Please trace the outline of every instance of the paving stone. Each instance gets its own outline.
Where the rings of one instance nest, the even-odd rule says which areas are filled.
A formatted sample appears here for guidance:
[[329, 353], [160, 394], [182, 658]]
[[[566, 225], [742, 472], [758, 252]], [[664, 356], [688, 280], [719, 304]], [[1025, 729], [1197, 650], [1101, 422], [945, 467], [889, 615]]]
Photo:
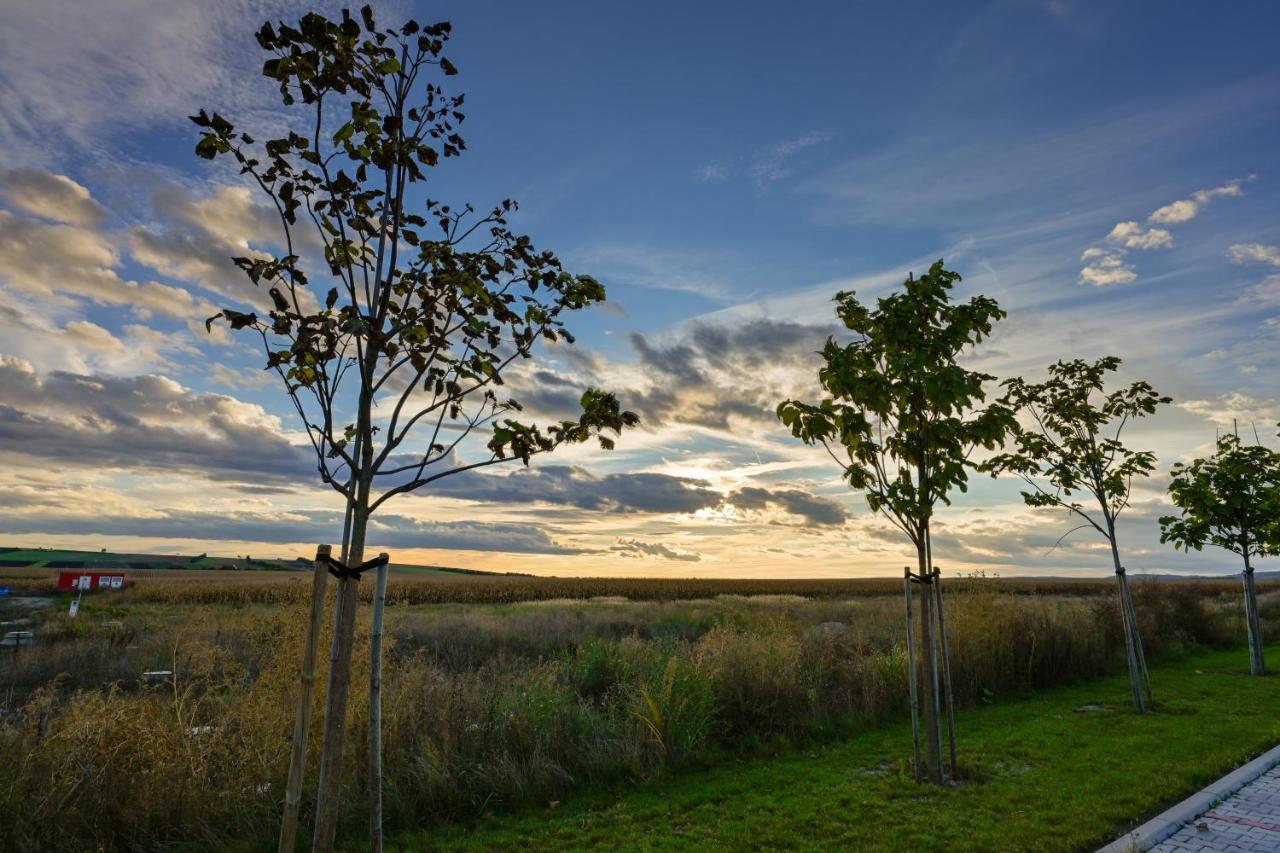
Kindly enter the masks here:
[[1276, 767], [1197, 818], [1184, 825], [1175, 833], [1151, 849], [1152, 853], [1280, 853], [1280, 767]]

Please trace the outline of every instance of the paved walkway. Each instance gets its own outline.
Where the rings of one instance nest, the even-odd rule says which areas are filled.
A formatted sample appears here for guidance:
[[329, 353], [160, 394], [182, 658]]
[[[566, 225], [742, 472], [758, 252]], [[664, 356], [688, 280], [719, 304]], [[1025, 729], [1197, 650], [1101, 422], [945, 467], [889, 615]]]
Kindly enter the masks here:
[[1280, 850], [1280, 766], [1277, 766], [1185, 824], [1175, 833], [1151, 849], [1152, 853], [1193, 853], [1197, 851], [1244, 851], [1248, 853], [1273, 853]]

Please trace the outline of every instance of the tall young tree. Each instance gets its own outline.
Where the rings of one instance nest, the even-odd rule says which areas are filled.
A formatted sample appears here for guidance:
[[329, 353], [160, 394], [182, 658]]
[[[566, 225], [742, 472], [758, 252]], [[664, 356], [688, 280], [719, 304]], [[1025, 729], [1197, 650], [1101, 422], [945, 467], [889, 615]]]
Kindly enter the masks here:
[[1217, 439], [1215, 453], [1207, 458], [1198, 458], [1186, 465], [1178, 464], [1173, 468], [1169, 495], [1181, 515], [1161, 517], [1162, 542], [1172, 542], [1176, 548], [1202, 550], [1207, 542], [1240, 555], [1244, 562], [1243, 579], [1244, 608], [1252, 675], [1265, 673], [1265, 665], [1252, 558], [1280, 553], [1280, 454], [1259, 444], [1244, 445], [1237, 434], [1224, 434]]
[[1151, 702], [1150, 688], [1137, 620], [1118, 546], [1116, 522], [1129, 505], [1133, 478], [1147, 476], [1155, 468], [1155, 455], [1149, 451], [1134, 451], [1122, 443], [1123, 432], [1134, 420], [1152, 414], [1160, 404], [1168, 404], [1172, 398], [1159, 396], [1148, 383], [1140, 381], [1107, 393], [1106, 378], [1122, 364], [1118, 357], [1105, 357], [1091, 364], [1083, 360], [1060, 361], [1050, 366], [1048, 380], [1031, 384], [1019, 378], [1006, 380], [1003, 403], [1024, 416], [1013, 432], [1015, 449], [989, 459], [982, 467], [993, 474], [1014, 473], [1030, 488], [1021, 494], [1029, 506], [1064, 508], [1084, 523], [1070, 532], [1090, 526], [1108, 540], [1120, 591], [1121, 611], [1135, 707], [1143, 713]]
[[[830, 337], [821, 352], [824, 362], [817, 377], [828, 395], [816, 404], [787, 399], [778, 406], [777, 415], [796, 437], [811, 445], [823, 445], [852, 487], [865, 493], [870, 509], [884, 516], [907, 536], [916, 551], [919, 578], [932, 580], [931, 522], [938, 503], [949, 504], [952, 490], [966, 491], [971, 454], [979, 447], [992, 449], [1001, 444], [1014, 419], [1003, 405], [980, 406], [986, 399], [984, 385], [995, 377], [963, 368], [958, 361], [965, 350], [983, 341], [1004, 313], [993, 299], [979, 295], [965, 303], [952, 303], [951, 290], [961, 277], [938, 261], [920, 278], [909, 275], [900, 291], [878, 300], [874, 309], [861, 303], [852, 292], [840, 292], [835, 297], [837, 315], [855, 339], [843, 344]], [[931, 776], [941, 782], [941, 746], [936, 701], [926, 701]], [[926, 660], [934, 646], [926, 637]]]
[[[507, 199], [483, 215], [425, 197], [420, 187], [441, 160], [461, 154], [462, 95], [447, 95], [440, 79], [457, 73], [444, 51], [451, 31], [449, 23], [379, 28], [367, 6], [356, 19], [345, 11], [337, 21], [309, 13], [295, 25], [265, 23], [256, 38], [267, 55], [262, 74], [278, 84], [285, 116], [296, 128], [259, 145], [220, 114], [202, 111], [192, 120], [204, 130], [195, 151], [203, 159], [230, 158], [277, 211], [283, 230], [282, 252], [234, 259], [266, 296], [254, 313], [228, 307], [213, 318], [258, 338], [268, 368], [278, 375], [315, 452], [321, 480], [346, 500], [342, 563], [363, 562], [369, 518], [390, 500], [457, 473], [530, 457], [594, 438], [608, 450], [614, 434], [638, 422], [609, 392], [588, 390], [575, 417], [542, 427], [519, 419], [520, 403], [499, 393], [512, 365], [531, 356], [539, 341], [573, 341], [565, 316], [605, 300], [605, 289], [592, 277], [567, 273], [557, 258], [507, 227], [516, 205]], [[339, 578], [314, 839], [316, 849], [331, 850], [336, 826], [341, 752], [347, 709], [358, 576]], [[371, 762], [372, 828], [375, 850], [381, 844], [380, 723], [380, 626], [386, 575], [381, 572], [375, 600]]]

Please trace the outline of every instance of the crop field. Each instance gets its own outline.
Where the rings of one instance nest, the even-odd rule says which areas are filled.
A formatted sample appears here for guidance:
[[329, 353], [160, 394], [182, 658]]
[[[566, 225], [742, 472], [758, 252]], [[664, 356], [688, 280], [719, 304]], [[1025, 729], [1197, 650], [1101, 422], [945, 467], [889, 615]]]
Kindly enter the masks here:
[[[900, 581], [738, 581], [395, 576], [388, 601], [389, 650], [384, 685], [387, 826], [407, 838], [450, 838], [462, 845], [481, 825], [494, 829], [552, 809], [622, 798], [747, 761], [787, 761], [823, 745], [904, 732], [907, 688]], [[68, 618], [65, 598], [49, 590], [52, 572], [26, 572], [22, 608], [10, 599], [2, 619], [25, 619], [37, 642], [0, 655], [0, 809], [16, 818], [0, 826], [0, 847], [7, 849], [118, 849], [182, 844], [195, 849], [266, 849], [272, 845], [286, 770], [309, 581], [306, 573], [133, 571], [125, 591], [86, 595], [78, 618]], [[977, 718], [1036, 691], [1105, 677], [1122, 665], [1123, 640], [1113, 587], [1102, 581], [1057, 582], [964, 578], [948, 586], [957, 701]], [[1166, 664], [1217, 649], [1239, 649], [1243, 635], [1237, 583], [1140, 581], [1133, 584], [1151, 659]], [[344, 838], [362, 836], [368, 674], [367, 607], [359, 627], [346, 768]], [[1263, 585], [1260, 607], [1269, 638], [1280, 634], [1280, 588]], [[996, 771], [961, 735], [962, 763], [977, 780]], [[1115, 713], [1129, 715], [1120, 690]], [[120, 791], [129, 791], [129, 808], [118, 806]]]

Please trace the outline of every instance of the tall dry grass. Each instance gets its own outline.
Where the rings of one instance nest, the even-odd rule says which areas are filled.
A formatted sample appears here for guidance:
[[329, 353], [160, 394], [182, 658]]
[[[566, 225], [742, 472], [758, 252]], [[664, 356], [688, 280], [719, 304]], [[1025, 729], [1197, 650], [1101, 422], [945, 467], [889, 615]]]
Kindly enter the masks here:
[[[668, 601], [569, 601], [498, 605], [393, 606], [390, 610], [391, 646], [384, 688], [386, 813], [392, 828], [463, 819], [560, 800], [579, 790], [628, 784], [759, 745], [902, 717], [907, 693], [899, 597], [809, 598], [777, 595]], [[0, 677], [8, 699], [0, 739], [0, 849], [147, 849], [177, 844], [213, 849], [271, 846], [283, 792], [306, 604], [301, 597], [282, 606], [217, 606], [94, 599], [74, 624], [59, 614], [39, 627], [40, 643], [5, 661]], [[960, 702], [997, 701], [1015, 691], [1092, 677], [1118, 664], [1121, 641], [1113, 595], [1027, 595], [990, 582], [957, 583], [948, 603], [957, 697]], [[1243, 636], [1236, 596], [1226, 590], [1189, 584], [1138, 583], [1135, 591], [1151, 658], [1181, 654], [1196, 647], [1237, 644]], [[354, 701], [347, 758], [345, 833], [363, 834], [365, 703]], [[1272, 636], [1280, 622], [1280, 593], [1269, 592], [1260, 607]], [[148, 669], [174, 669], [172, 684], [141, 685], [137, 675]], [[368, 680], [361, 648], [353, 696], [363, 696]], [[311, 770], [318, 747], [319, 725], [313, 732]]]

